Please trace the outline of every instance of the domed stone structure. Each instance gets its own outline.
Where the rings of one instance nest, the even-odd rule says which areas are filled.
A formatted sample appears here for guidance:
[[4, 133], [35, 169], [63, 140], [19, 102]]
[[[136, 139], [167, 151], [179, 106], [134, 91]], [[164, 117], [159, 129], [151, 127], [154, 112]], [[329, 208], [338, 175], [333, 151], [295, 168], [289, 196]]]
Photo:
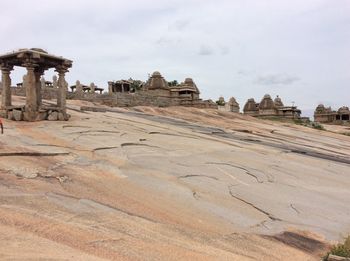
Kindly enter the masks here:
[[323, 104], [319, 104], [316, 108], [315, 110], [315, 114], [320, 114], [325, 112], [326, 110], [325, 106]]
[[275, 105], [270, 95], [269, 94], [265, 94], [263, 98], [259, 104], [259, 109], [262, 110], [273, 110], [275, 109]]
[[259, 111], [258, 105], [255, 101], [254, 98], [250, 98], [250, 100], [249, 98], [244, 106], [243, 111], [245, 114], [252, 115], [257, 115]]
[[273, 101], [269, 94], [265, 94], [260, 103], [255, 103], [254, 99], [249, 99], [245, 105], [243, 110], [245, 114], [258, 117], [267, 117], [265, 118], [274, 117], [287, 118], [296, 119], [300, 118], [301, 112], [296, 106], [284, 106], [284, 105], [280, 97], [278, 95]]
[[199, 100], [199, 96], [200, 92], [192, 78], [186, 78], [183, 83], [182, 81], [179, 85], [170, 87], [171, 97], [174, 97], [179, 98], [183, 100], [193, 101], [194, 100]]
[[278, 94], [274, 100], [274, 103], [276, 107], [283, 107], [284, 105], [280, 97], [279, 98]]
[[166, 81], [159, 71], [155, 71], [148, 79], [145, 83], [141, 81], [129, 79], [128, 81], [123, 80], [121, 81], [108, 81], [108, 89], [110, 96], [109, 104], [123, 107], [132, 106], [157, 106], [161, 107], [176, 106], [188, 106], [200, 108], [210, 108], [217, 109], [217, 105], [212, 103], [211, 101], [199, 99], [200, 91], [192, 78], [185, 78], [185, 80], [179, 84], [176, 80], [170, 82]]
[[350, 113], [349, 108], [350, 107], [343, 106], [338, 109], [338, 113], [343, 114], [349, 114]]
[[48, 52], [41, 48], [31, 48], [30, 50], [42, 53], [48, 54]]
[[179, 85], [183, 85], [181, 86], [186, 87], [193, 90], [195, 93], [200, 94], [200, 92], [193, 80], [192, 78], [186, 78], [184, 82], [181, 84]]
[[332, 111], [331, 107], [326, 108], [323, 104], [319, 104], [316, 108], [314, 112], [314, 120], [317, 122], [323, 123], [338, 124], [349, 124], [350, 122], [350, 112], [349, 107], [345, 106], [340, 107], [337, 111]]
[[230, 112], [240, 113], [239, 112], [240, 107], [238, 103], [234, 97], [231, 97], [228, 102], [225, 102], [224, 98], [222, 97], [219, 98], [219, 103], [224, 104], [224, 106], [218, 106], [219, 110]]
[[169, 87], [168, 83], [158, 71], [155, 71], [145, 84], [143, 88], [145, 89], [143, 90], [151, 90], [164, 89], [169, 90]]
[[320, 104], [316, 107], [315, 112], [315, 114], [318, 114], [331, 113], [332, 111], [331, 107], [326, 107], [322, 104]]

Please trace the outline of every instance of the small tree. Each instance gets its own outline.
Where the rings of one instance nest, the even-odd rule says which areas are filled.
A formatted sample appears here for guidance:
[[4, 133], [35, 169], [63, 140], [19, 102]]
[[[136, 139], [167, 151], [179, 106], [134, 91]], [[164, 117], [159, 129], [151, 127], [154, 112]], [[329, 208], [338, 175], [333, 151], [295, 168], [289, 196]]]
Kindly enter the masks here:
[[171, 87], [179, 85], [177, 80], [173, 80], [173, 81], [168, 82], [168, 85]]
[[226, 103], [223, 97], [220, 97], [216, 102], [216, 104], [220, 106], [224, 106]]
[[130, 83], [131, 81], [130, 88], [136, 91], [139, 91], [142, 87], [143, 82], [140, 80], [134, 80], [131, 78], [129, 78]]

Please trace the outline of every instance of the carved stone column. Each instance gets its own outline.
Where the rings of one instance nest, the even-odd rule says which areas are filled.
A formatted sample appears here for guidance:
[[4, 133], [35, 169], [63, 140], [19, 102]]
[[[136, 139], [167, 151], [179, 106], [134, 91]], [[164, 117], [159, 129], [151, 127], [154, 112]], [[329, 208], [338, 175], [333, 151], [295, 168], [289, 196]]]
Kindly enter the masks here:
[[53, 82], [53, 88], [56, 89], [58, 88], [57, 77], [55, 74], [52, 78]]
[[7, 106], [11, 106], [11, 82], [10, 73], [13, 68], [12, 66], [6, 66], [8, 67], [3, 66], [5, 67], [1, 67], [2, 75], [2, 86], [1, 105], [1, 109], [6, 109]]
[[113, 82], [109, 81], [108, 82], [108, 90], [109, 94], [112, 94], [113, 92]]
[[41, 83], [41, 89], [44, 89], [46, 86], [46, 81], [44, 77], [41, 77], [40, 81]]
[[96, 87], [94, 83], [91, 83], [90, 86], [90, 91], [91, 93], [95, 93], [95, 89]]
[[44, 71], [44, 70], [40, 68], [36, 68], [35, 72], [34, 70], [35, 78], [35, 84], [36, 92], [37, 108], [39, 109], [41, 107], [42, 103], [42, 96], [41, 92], [42, 88], [41, 76], [43, 75]]
[[76, 83], [76, 93], [79, 97], [80, 96], [83, 94], [83, 87], [79, 80], [77, 80]]
[[24, 84], [25, 84], [26, 96], [25, 114], [25, 118], [29, 121], [35, 121], [36, 119], [37, 114], [38, 110], [37, 101], [37, 90], [36, 85], [35, 66], [34, 64], [25, 64], [26, 70], [27, 68], [27, 73]]
[[65, 79], [65, 73], [68, 72], [67, 68], [61, 66], [56, 68], [56, 72], [58, 72], [58, 83], [57, 102], [57, 106], [61, 109], [63, 113], [66, 113], [66, 97], [67, 87]]

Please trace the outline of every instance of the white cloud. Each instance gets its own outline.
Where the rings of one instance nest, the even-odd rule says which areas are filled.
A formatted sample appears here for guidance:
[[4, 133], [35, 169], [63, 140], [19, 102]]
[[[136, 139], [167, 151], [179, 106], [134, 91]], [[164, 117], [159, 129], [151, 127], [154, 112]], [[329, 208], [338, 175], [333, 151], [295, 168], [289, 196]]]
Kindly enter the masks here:
[[260, 76], [256, 79], [256, 83], [264, 85], [289, 85], [294, 83], [300, 80], [298, 77], [286, 75], [284, 74], [271, 74], [267, 75]]
[[[52, 53], [70, 58], [74, 61], [68, 80], [73, 83], [78, 79], [85, 83], [94, 82], [100, 86], [107, 87], [107, 80], [130, 77], [146, 80], [147, 74], [159, 69], [165, 77], [181, 81], [186, 77], [193, 77], [205, 98], [217, 98], [220, 94], [226, 97], [235, 96], [242, 106], [247, 98], [254, 97], [258, 100], [266, 93], [279, 94], [286, 100], [294, 101], [305, 109], [314, 108], [319, 101], [332, 100], [332, 106], [349, 105], [350, 96], [346, 96], [350, 80], [349, 72], [350, 62], [350, 2], [346, 0], [331, 1], [321, 0], [306, 1], [302, 0], [289, 1], [273, 0], [266, 1], [256, 0], [171, 0], [167, 1], [153, 0], [114, 1], [110, 0], [50, 0], [19, 0], [1, 1], [0, 15], [2, 22], [0, 26], [1, 42], [1, 53], [19, 48], [42, 47]], [[14, 74], [14, 82], [20, 81], [23, 71], [17, 70]], [[274, 72], [271, 76], [265, 72]]]
[[214, 54], [214, 52], [212, 48], [209, 46], [203, 45], [201, 46], [200, 46], [198, 54], [201, 55], [210, 55]]

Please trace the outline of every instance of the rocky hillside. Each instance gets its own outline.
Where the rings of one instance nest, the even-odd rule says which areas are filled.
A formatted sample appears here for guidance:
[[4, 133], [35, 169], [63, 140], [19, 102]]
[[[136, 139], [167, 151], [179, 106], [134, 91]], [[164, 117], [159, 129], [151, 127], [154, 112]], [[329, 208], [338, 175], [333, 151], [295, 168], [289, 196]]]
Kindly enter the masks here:
[[80, 111], [80, 106], [95, 106], [87, 103], [69, 101], [70, 122], [17, 122], [4, 120], [5, 134], [0, 137], [0, 259], [53, 260], [279, 260], [318, 260], [331, 241], [338, 240], [350, 232], [350, 137], [332, 132], [313, 129], [289, 123], [261, 120], [240, 115], [208, 110], [175, 107], [159, 108], [110, 109], [105, 112]]

